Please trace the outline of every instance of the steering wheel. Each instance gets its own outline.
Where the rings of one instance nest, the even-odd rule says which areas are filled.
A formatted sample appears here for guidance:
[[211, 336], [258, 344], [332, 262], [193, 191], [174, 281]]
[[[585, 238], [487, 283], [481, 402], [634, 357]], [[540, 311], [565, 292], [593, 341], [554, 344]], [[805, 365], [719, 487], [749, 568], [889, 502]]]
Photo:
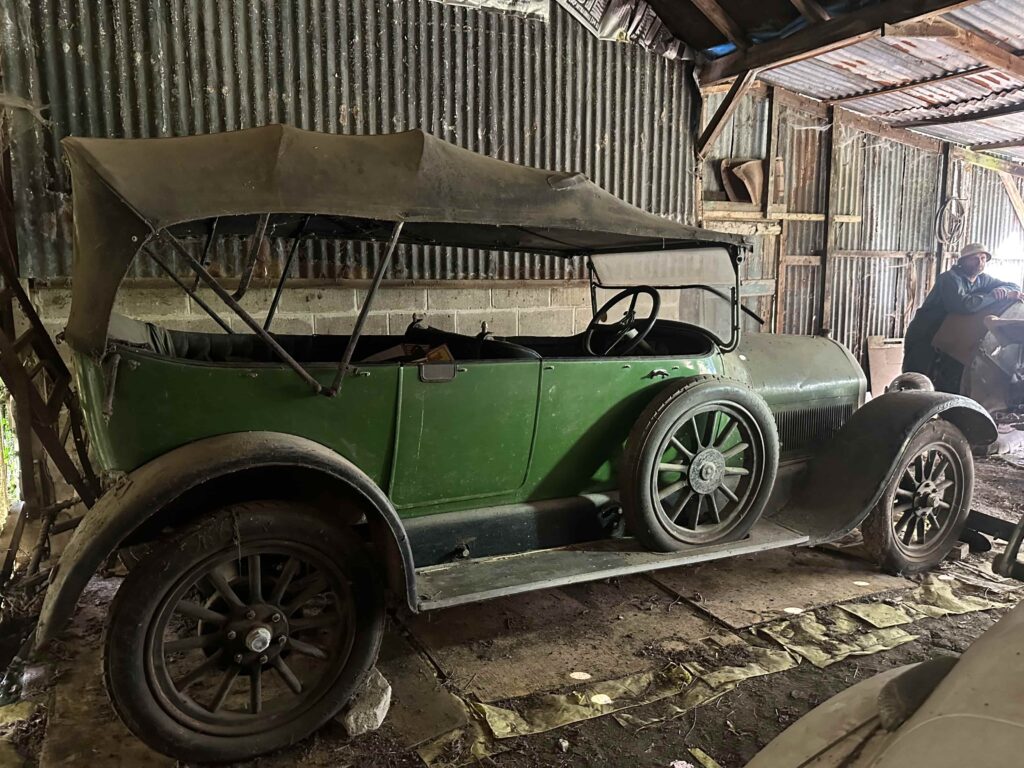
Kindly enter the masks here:
[[[619, 356], [627, 355], [639, 346], [655, 324], [660, 308], [660, 296], [654, 288], [647, 286], [638, 286], [623, 290], [611, 299], [596, 312], [585, 332], [584, 343], [587, 353], [594, 356], [608, 356], [625, 340], [625, 345], [616, 352]], [[592, 345], [594, 332], [601, 324], [600, 319], [607, 317], [612, 308], [628, 299], [630, 303], [622, 318], [611, 326], [615, 331], [614, 336], [609, 344], [602, 350], [595, 350]], [[648, 316], [639, 320], [635, 317], [637, 300], [640, 295], [648, 295], [652, 300], [652, 309]]]

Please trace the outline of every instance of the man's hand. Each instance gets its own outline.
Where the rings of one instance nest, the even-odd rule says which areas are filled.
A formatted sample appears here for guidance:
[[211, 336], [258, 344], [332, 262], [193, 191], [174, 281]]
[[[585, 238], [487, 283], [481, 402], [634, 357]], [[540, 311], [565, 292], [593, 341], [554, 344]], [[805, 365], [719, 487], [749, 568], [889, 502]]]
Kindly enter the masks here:
[[993, 289], [992, 294], [995, 299], [1000, 301], [1002, 300], [1011, 299], [1019, 302], [1022, 298], [1022, 294], [1020, 291], [1010, 290], [1001, 286]]

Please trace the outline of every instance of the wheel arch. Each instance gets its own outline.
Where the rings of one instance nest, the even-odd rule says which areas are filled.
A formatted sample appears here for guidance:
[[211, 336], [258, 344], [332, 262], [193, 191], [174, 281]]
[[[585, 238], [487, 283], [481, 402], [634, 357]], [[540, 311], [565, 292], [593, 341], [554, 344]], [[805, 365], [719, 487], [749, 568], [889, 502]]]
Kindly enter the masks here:
[[400, 518], [384, 492], [354, 464], [323, 445], [292, 435], [269, 432], [246, 432], [210, 437], [170, 451], [125, 476], [104, 494], [75, 531], [52, 574], [36, 628], [34, 648], [39, 649], [57, 634], [72, 614], [84, 586], [109, 555], [122, 546], [152, 539], [167, 527], [181, 527], [228, 499], [237, 501], [258, 496], [268, 498], [263, 489], [275, 489], [269, 497], [302, 501], [339, 515], [355, 525], [365, 519], [368, 535], [381, 559], [391, 593], [415, 612], [416, 600], [414, 565], [409, 541]]
[[[844, 426], [812, 461], [790, 500], [776, 517], [776, 521], [809, 535], [809, 546], [839, 538], [856, 528], [872, 510], [891, 480], [912, 438], [923, 425], [934, 418], [940, 418], [956, 426], [972, 446], [987, 445], [996, 439], [997, 433], [992, 417], [976, 402], [963, 396], [933, 391], [915, 390], [890, 392], [873, 399], [856, 411]], [[843, 493], [836, 493], [835, 488], [843, 488]]]

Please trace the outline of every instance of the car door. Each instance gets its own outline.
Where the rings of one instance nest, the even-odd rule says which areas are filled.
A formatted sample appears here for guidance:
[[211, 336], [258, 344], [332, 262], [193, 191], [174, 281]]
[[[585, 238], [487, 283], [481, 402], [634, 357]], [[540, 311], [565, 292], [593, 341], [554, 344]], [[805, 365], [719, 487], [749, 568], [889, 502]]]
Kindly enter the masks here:
[[523, 485], [528, 471], [535, 430], [541, 362], [538, 358], [448, 363], [426, 363], [404, 367], [400, 374], [399, 412], [390, 495], [395, 506], [405, 508], [481, 499], [480, 506], [486, 506], [487, 498], [513, 493]]

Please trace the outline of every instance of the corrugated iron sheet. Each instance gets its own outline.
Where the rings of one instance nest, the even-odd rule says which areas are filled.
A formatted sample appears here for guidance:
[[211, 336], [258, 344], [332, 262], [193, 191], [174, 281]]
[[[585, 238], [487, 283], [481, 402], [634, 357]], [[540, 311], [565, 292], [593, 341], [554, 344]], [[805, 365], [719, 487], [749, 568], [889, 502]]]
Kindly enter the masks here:
[[[981, 63], [970, 54], [951, 47], [941, 39], [885, 37], [871, 39], [767, 72], [762, 77], [767, 81], [818, 99], [829, 100], [977, 68]], [[845, 108], [890, 122], [959, 114], [1010, 104], [1024, 103], [1024, 81], [996, 70], [989, 69], [937, 84], [925, 84], [897, 93], [881, 94], [847, 102]], [[1017, 0], [983, 0], [943, 17], [1014, 52], [1024, 48], [1024, 4]], [[945, 140], [963, 144], [995, 142], [1024, 137], [1024, 117], [1015, 116], [944, 126], [926, 126], [915, 130]], [[1009, 158], [1024, 159], [1024, 148], [1003, 151]]]
[[[705, 155], [708, 165], [704, 175], [704, 193], [711, 193], [710, 199], [724, 199], [724, 189], [720, 174], [720, 161], [724, 159], [764, 159], [767, 147], [768, 100], [762, 92], [744, 95], [732, 116]], [[711, 119], [725, 98], [724, 93], [706, 95], [704, 111], [705, 123]]]
[[[631, 45], [598, 41], [556, 5], [550, 23], [421, 0], [297, 0], [293, 3], [148, 0], [126, 3], [113, 0], [11, 0], [0, 5], [0, 58], [6, 91], [48, 106], [49, 128], [19, 114], [14, 156], [22, 271], [25, 276], [48, 277], [69, 274], [71, 240], [68, 179], [59, 155], [59, 139], [67, 134], [126, 137], [167, 136], [228, 130], [280, 121], [326, 132], [377, 133], [418, 127], [463, 146], [501, 159], [561, 170], [579, 170], [616, 195], [658, 214], [689, 221], [693, 208], [690, 101], [685, 66]], [[557, 258], [444, 249], [408, 249], [397, 260], [390, 277], [402, 279], [555, 279], [581, 276], [579, 264]], [[374, 248], [328, 244], [300, 255], [296, 273], [305, 277], [364, 277], [375, 262]], [[238, 269], [241, 247], [230, 246], [228, 273]]]
[[1002, 42], [1009, 48], [1015, 50], [1024, 49], [1024, 5], [1018, 0], [984, 0], [953, 12], [948, 15], [951, 20], [955, 21], [958, 25]]
[[[779, 152], [783, 158], [784, 188], [784, 200], [788, 211], [802, 213], [823, 213], [827, 191], [825, 151], [829, 144], [830, 127], [827, 121], [789, 106], [783, 106], [779, 116]], [[819, 222], [788, 221], [786, 227], [785, 249], [787, 254], [796, 255], [820, 254], [824, 248], [824, 224]]]
[[[1014, 281], [1019, 285], [1024, 285], [1024, 228], [1017, 217], [1001, 180], [997, 173], [975, 166], [962, 166], [960, 194], [967, 199], [967, 230], [965, 242], [981, 242], [991, 248], [996, 259], [987, 270], [1001, 279]], [[1017, 186], [1024, 194], [1024, 187], [1020, 179], [1016, 179]]]

